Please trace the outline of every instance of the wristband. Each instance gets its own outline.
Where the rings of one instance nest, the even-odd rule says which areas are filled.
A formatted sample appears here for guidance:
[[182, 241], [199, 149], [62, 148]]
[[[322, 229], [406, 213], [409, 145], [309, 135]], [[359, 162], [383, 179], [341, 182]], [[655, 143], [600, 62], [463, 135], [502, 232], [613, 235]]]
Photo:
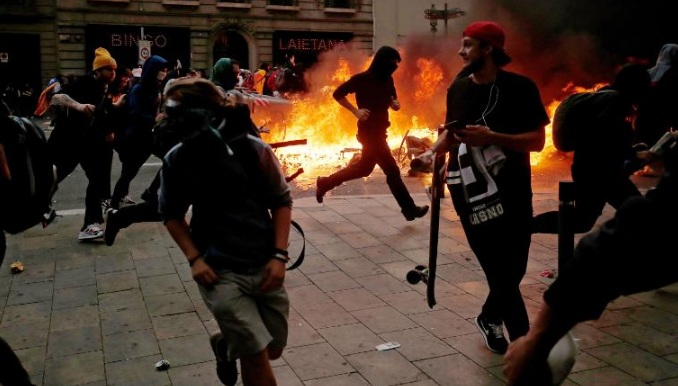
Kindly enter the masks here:
[[191, 268], [197, 260], [203, 258], [204, 256], [205, 255], [200, 255], [192, 259], [188, 259], [189, 265]]
[[290, 261], [289, 257], [281, 255], [281, 254], [276, 253], [273, 257], [273, 258], [282, 262], [286, 264]]
[[288, 258], [289, 254], [287, 250], [279, 248], [274, 248], [274, 253], [277, 254], [283, 255], [284, 257]]

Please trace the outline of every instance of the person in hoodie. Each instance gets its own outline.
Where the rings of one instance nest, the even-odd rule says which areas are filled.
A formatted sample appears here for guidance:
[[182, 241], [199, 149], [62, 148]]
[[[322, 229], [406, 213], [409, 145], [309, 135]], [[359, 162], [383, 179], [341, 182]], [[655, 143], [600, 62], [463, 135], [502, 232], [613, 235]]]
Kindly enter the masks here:
[[119, 141], [118, 153], [122, 166], [121, 173], [113, 191], [110, 204], [113, 209], [119, 209], [122, 203], [135, 203], [127, 197], [129, 191], [130, 183], [151, 154], [152, 140], [152, 130], [155, 124], [161, 102], [161, 85], [168, 72], [168, 62], [162, 57], [153, 55], [144, 63], [140, 80], [131, 89], [127, 102], [129, 111], [127, 127]]
[[[401, 59], [397, 50], [388, 46], [382, 46], [376, 53], [369, 67], [366, 71], [354, 75], [335, 90], [333, 96], [340, 105], [351, 112], [358, 120], [357, 125], [358, 129], [357, 138], [362, 147], [360, 160], [327, 177], [318, 177], [316, 185], [316, 198], [318, 203], [322, 203], [325, 193], [346, 181], [369, 176], [378, 164], [387, 177], [387, 183], [403, 214], [408, 222], [425, 215], [430, 207], [416, 205], [402, 180], [399, 168], [386, 141], [389, 124], [389, 108], [398, 111], [400, 107], [392, 75], [396, 70]], [[350, 94], [355, 94], [357, 108], [346, 97]]]
[[240, 66], [239, 62], [233, 59], [224, 57], [219, 59], [215, 64], [213, 68], [212, 74], [209, 80], [216, 86], [222, 94], [224, 98], [227, 92], [234, 89], [238, 83], [238, 77], [240, 70]]

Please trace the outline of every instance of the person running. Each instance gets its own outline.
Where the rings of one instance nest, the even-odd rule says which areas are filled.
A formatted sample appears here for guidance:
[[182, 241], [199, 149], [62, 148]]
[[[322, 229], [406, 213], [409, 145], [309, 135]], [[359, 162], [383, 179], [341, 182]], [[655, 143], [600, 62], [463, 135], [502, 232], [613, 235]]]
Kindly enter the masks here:
[[[186, 257], [193, 277], [207, 306], [217, 321], [220, 331], [212, 336], [210, 341], [217, 360], [217, 374], [222, 384], [235, 385], [237, 378], [236, 359], [240, 360], [243, 386], [273, 386], [276, 381], [269, 361], [280, 357], [287, 342], [288, 330], [289, 298], [283, 284], [292, 211], [292, 197], [280, 165], [271, 148], [260, 139], [250, 135], [230, 139], [226, 136], [232, 130], [239, 132], [247, 127], [231, 127], [228, 121], [219, 119], [219, 111], [233, 106], [223, 107], [224, 101], [216, 87], [206, 80], [179, 80], [168, 92], [165, 110], [169, 117], [180, 116], [186, 129], [193, 129], [190, 137], [174, 148], [164, 157], [161, 173], [161, 187], [159, 193], [159, 208], [168, 231]], [[189, 206], [193, 206], [190, 226], [185, 217]], [[222, 126], [221, 133], [214, 128]]]
[[519, 286], [526, 270], [531, 239], [532, 199], [530, 152], [538, 152], [543, 148], [545, 140], [545, 127], [549, 121], [538, 89], [534, 82], [525, 76], [502, 69], [512, 60], [504, 50], [505, 34], [500, 24], [490, 21], [479, 21], [470, 24], [464, 29], [459, 54], [464, 61], [465, 69], [454, 81], [448, 90], [446, 120], [448, 129], [442, 133], [432, 147], [420, 156], [425, 163], [431, 162], [434, 153], [449, 151], [449, 158], [446, 182], [470, 246], [485, 273], [489, 287], [489, 293], [475, 322], [481, 333], [488, 349], [493, 352], [503, 354], [509, 345], [504, 335], [504, 325], [512, 341], [525, 334], [529, 327], [529, 320]]
[[152, 137], [152, 129], [155, 124], [161, 102], [161, 85], [167, 73], [168, 63], [163, 57], [154, 55], [144, 62], [141, 78], [139, 82], [133, 86], [127, 98], [127, 104], [129, 111], [127, 124], [124, 134], [119, 138], [118, 152], [122, 165], [121, 173], [115, 185], [111, 199], [111, 208], [119, 209], [122, 204], [134, 204], [135, 202], [127, 197], [131, 182], [136, 176], [140, 169], [151, 155]]
[[[382, 46], [376, 53], [368, 69], [351, 77], [334, 91], [333, 96], [340, 105], [351, 112], [357, 119], [357, 138], [362, 146], [360, 160], [327, 177], [318, 177], [316, 184], [316, 198], [318, 203], [322, 203], [327, 192], [347, 181], [369, 176], [378, 164], [386, 175], [387, 183], [406, 220], [411, 221], [422, 217], [428, 212], [429, 206], [416, 206], [402, 179], [398, 165], [393, 156], [386, 140], [387, 130], [390, 125], [388, 108], [398, 111], [400, 107], [392, 75], [396, 70], [401, 59], [397, 50], [388, 46]], [[355, 94], [357, 108], [346, 97], [350, 94]]]
[[[650, 88], [650, 76], [644, 66], [637, 64], [626, 64], [619, 70], [611, 84], [591, 93], [590, 106], [586, 105], [586, 123], [577, 129], [586, 134], [575, 136], [573, 159], [571, 170], [572, 179], [575, 184], [575, 201], [573, 229], [575, 233], [584, 233], [590, 231], [602, 213], [606, 203], [617, 209], [630, 197], [642, 195], [629, 176], [641, 167], [640, 161], [648, 155], [646, 149], [637, 152], [633, 146], [634, 130], [631, 123], [634, 108], [646, 95]], [[558, 211], [549, 211], [535, 216], [532, 227], [534, 233], [557, 234], [559, 226]], [[629, 168], [628, 164], [637, 166]]]
[[80, 164], [88, 179], [85, 201], [86, 205], [83, 225], [77, 237], [82, 241], [98, 239], [103, 237], [104, 233], [100, 226], [104, 221], [101, 203], [108, 195], [107, 189], [111, 183], [105, 179], [111, 177], [107, 170], [113, 151], [108, 130], [109, 126], [105, 122], [108, 114], [114, 106], [106, 96], [107, 87], [116, 77], [117, 62], [104, 47], [96, 48], [91, 74], [77, 78], [63, 87], [61, 92], [52, 97], [51, 103], [61, 108], [58, 114], [53, 131], [48, 140], [48, 151], [57, 170], [57, 183], [61, 182]]

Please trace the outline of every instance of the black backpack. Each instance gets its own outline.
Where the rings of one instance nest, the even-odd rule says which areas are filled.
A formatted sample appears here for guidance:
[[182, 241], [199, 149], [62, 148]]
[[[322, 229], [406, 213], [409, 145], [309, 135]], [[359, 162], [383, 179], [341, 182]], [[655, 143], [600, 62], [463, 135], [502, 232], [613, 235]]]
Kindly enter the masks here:
[[565, 152], [574, 151], [577, 134], [584, 132], [603, 114], [607, 111], [602, 105], [608, 98], [616, 98], [618, 92], [614, 90], [601, 90], [594, 92], [583, 92], [572, 94], [563, 99], [557, 107], [554, 113], [552, 123], [552, 138], [555, 149]]
[[9, 115], [4, 121], [7, 127], [0, 127], [8, 134], [4, 136], [7, 140], [3, 143], [11, 176], [10, 182], [0, 177], [2, 187], [0, 191], [0, 225], [3, 230], [11, 234], [17, 234], [45, 221], [52, 220], [44, 216], [55, 214], [51, 208], [51, 199], [56, 187], [56, 179], [53, 165], [50, 161], [47, 150], [47, 141], [42, 129], [28, 119]]

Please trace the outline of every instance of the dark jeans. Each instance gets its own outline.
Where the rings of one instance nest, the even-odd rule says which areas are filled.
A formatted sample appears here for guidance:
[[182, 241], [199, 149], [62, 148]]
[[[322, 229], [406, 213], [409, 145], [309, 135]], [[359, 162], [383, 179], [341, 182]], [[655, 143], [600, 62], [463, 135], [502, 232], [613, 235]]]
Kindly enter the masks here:
[[85, 210], [83, 229], [87, 226], [95, 223], [100, 224], [104, 222], [101, 205], [101, 201], [109, 196], [110, 189], [111, 166], [113, 153], [112, 146], [103, 140], [97, 141], [83, 141], [78, 144], [72, 144], [53, 150], [53, 161], [57, 169], [57, 185], [66, 178], [80, 164], [88, 180], [88, 184], [86, 189]]
[[531, 240], [531, 236], [528, 226], [529, 216], [524, 221], [507, 219], [498, 220], [497, 224], [484, 224], [480, 230], [478, 226], [472, 226], [462, 217], [462, 224], [470, 245], [484, 272], [489, 286], [489, 293], [482, 309], [482, 315], [494, 323], [503, 322], [512, 341], [526, 334], [529, 328], [529, 319], [519, 286], [525, 274], [527, 265]]
[[[627, 178], [620, 178], [615, 180], [593, 181], [590, 179], [580, 179], [575, 182], [575, 200], [574, 219], [575, 223], [573, 228], [575, 233], [585, 233], [591, 230], [602, 213], [605, 206], [608, 202], [613, 208], [618, 209], [628, 198], [642, 195], [633, 182]], [[550, 211], [538, 215], [534, 217], [533, 226], [533, 233], [558, 234], [558, 211]]]
[[132, 138], [126, 138], [120, 147], [119, 152], [120, 160], [122, 164], [121, 174], [115, 185], [111, 199], [111, 206], [117, 209], [122, 199], [128, 195], [131, 182], [136, 176], [143, 165], [151, 155], [151, 148], [149, 139], [145, 138]]
[[406, 187], [400, 175], [400, 169], [397, 164], [385, 139], [364, 139], [358, 138], [362, 145], [362, 150], [360, 159], [328, 177], [328, 181], [330, 189], [335, 187], [346, 181], [369, 176], [378, 164], [386, 176], [387, 182], [392, 194], [403, 211], [413, 211], [415, 208], [415, 204]]
[[29, 376], [19, 359], [6, 341], [0, 337], [0, 385], [11, 386], [35, 386], [30, 380]]
[[158, 190], [160, 186], [160, 172], [158, 172], [148, 188], [141, 197], [146, 201], [133, 205], [125, 206], [119, 209], [116, 215], [116, 220], [119, 228], [125, 228], [135, 223], [146, 222], [156, 222], [163, 221], [158, 209]]

